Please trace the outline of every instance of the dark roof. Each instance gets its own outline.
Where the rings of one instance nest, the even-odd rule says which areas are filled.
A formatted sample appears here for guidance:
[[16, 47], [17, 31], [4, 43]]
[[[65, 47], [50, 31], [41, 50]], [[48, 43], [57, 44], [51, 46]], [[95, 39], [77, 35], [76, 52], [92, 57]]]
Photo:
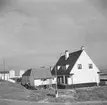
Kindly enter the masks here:
[[8, 74], [10, 72], [8, 71], [0, 71], [0, 74]]
[[32, 69], [32, 72], [34, 76], [34, 79], [42, 79], [49, 78], [53, 78], [51, 72], [49, 68], [40, 68], [36, 69]]
[[81, 54], [83, 50], [78, 50], [80, 51], [73, 52], [69, 54], [69, 57], [66, 61], [65, 59], [65, 55], [61, 56], [58, 61], [54, 67], [52, 71], [52, 74], [55, 75], [55, 67], [60, 66], [64, 66], [68, 64], [69, 66], [67, 70], [65, 70], [60, 67], [59, 71], [58, 69], [57, 71], [57, 75], [69, 75], [71, 70], [72, 70], [73, 67], [77, 60]]
[[[53, 77], [49, 68], [38, 68], [36, 69], [30, 69], [25, 72], [22, 76], [31, 76], [32, 75], [34, 79], [40, 79], [53, 78]], [[32, 74], [31, 75], [31, 73], [32, 73]]]
[[32, 69], [28, 69], [22, 76], [30, 76], [31, 72]]

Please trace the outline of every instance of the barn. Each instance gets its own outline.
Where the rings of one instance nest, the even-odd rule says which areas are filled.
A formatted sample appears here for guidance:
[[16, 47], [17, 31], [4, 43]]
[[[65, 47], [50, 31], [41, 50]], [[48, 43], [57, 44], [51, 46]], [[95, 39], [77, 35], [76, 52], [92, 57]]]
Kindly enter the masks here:
[[21, 81], [22, 85], [27, 85], [28, 84], [33, 87], [37, 86], [46, 85], [54, 84], [55, 82], [55, 78], [53, 77], [49, 68], [40, 68], [34, 69], [35, 68], [31, 69], [28, 69], [22, 76], [22, 83]]

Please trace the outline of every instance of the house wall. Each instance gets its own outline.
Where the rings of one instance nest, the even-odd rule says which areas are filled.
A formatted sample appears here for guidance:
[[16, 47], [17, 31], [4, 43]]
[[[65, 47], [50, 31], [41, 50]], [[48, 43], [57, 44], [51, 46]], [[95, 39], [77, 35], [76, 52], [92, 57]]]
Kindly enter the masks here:
[[28, 83], [30, 83], [30, 78], [29, 80], [30, 76], [22, 76], [22, 82], [21, 80], [22, 85], [24, 85]]
[[55, 84], [56, 83], [56, 79], [47, 79], [44, 81], [40, 79], [36, 79], [38, 80], [34, 80], [34, 86], [44, 85], [48, 85]]
[[[9, 78], [9, 74], [5, 74], [5, 80], [8, 80]], [[4, 74], [0, 74], [0, 79], [4, 80]]]
[[22, 75], [23, 75], [25, 71], [24, 70], [20, 70], [20, 77], [22, 77]]
[[8, 81], [14, 83], [15, 83], [15, 80], [9, 78]]
[[56, 84], [56, 78], [55, 76], [52, 80], [52, 84]]
[[70, 76], [68, 79], [68, 83], [69, 85], [73, 84], [73, 76]]
[[40, 80], [34, 80], [34, 86], [37, 86], [42, 85], [43, 82]]
[[[68, 82], [70, 84], [74, 84], [85, 83], [89, 83], [94, 82], [99, 83], [100, 82], [99, 78], [99, 74], [96, 72], [99, 72], [98, 68], [96, 66], [90, 58], [85, 51], [83, 51], [80, 56], [73, 68], [70, 73], [72, 74], [72, 73], [75, 75], [71, 76], [71, 80], [69, 77]], [[82, 64], [82, 69], [78, 69], [78, 64]], [[89, 69], [89, 64], [92, 64], [93, 65], [93, 69]]]
[[9, 78], [11, 78], [15, 77], [15, 71], [14, 70], [10, 70], [9, 73]]

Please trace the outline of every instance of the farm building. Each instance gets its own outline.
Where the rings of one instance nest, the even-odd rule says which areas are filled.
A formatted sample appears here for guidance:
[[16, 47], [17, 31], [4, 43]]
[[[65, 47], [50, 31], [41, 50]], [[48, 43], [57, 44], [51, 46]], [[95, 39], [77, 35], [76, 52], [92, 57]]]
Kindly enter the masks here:
[[9, 78], [14, 78], [15, 76], [15, 70], [10, 70], [9, 73]]
[[14, 71], [16, 70], [10, 70], [9, 73], [9, 81], [12, 82], [10, 81], [17, 82], [21, 82], [21, 78], [25, 71], [24, 70], [20, 70]]
[[11, 71], [6, 71], [8, 70], [4, 71], [0, 71], [0, 80], [4, 80], [9, 81], [15, 83], [15, 81], [11, 79], [12, 74], [13, 75]]
[[8, 80], [9, 78], [9, 71], [0, 71], [0, 80]]
[[48, 68], [40, 68], [36, 69], [28, 69], [22, 76], [22, 85], [30, 84], [28, 85], [35, 87], [36, 86], [45, 85], [49, 85], [55, 83], [55, 80], [51, 73], [50, 69]]
[[16, 75], [16, 71], [14, 70], [8, 70], [10, 71], [6, 70], [5, 71], [3, 70], [1, 71], [0, 72], [0, 80], [6, 80], [14, 83], [18, 80], [16, 79], [20, 79], [21, 78], [23, 73], [24, 73], [24, 70], [22, 70], [18, 71], [18, 75]]
[[79, 84], [92, 84], [92, 83], [97, 85], [97, 83], [98, 85], [100, 81], [99, 74], [99, 70], [91, 59], [86, 52], [84, 47], [81, 47], [81, 49], [77, 51], [70, 53], [69, 54], [68, 50], [65, 51], [65, 55], [61, 56], [54, 67], [52, 71], [53, 76], [54, 75], [57, 75], [57, 80], [58, 84], [63, 85], [72, 85], [76, 84], [74, 85]]

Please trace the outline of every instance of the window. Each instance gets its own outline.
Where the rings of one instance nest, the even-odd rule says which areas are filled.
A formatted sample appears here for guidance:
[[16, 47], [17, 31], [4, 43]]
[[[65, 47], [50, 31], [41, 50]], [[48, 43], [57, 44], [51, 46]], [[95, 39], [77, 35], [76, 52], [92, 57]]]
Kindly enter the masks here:
[[60, 68], [60, 66], [57, 66], [57, 70], [61, 69]]
[[69, 65], [67, 63], [66, 67], [66, 71], [68, 69]]
[[91, 64], [89, 64], [89, 69], [93, 69], [93, 65]]
[[78, 64], [78, 69], [82, 69], [82, 64]]
[[68, 77], [70, 76], [65, 76], [65, 84], [68, 84]]
[[62, 70], [66, 70], [66, 66], [62, 66]]

